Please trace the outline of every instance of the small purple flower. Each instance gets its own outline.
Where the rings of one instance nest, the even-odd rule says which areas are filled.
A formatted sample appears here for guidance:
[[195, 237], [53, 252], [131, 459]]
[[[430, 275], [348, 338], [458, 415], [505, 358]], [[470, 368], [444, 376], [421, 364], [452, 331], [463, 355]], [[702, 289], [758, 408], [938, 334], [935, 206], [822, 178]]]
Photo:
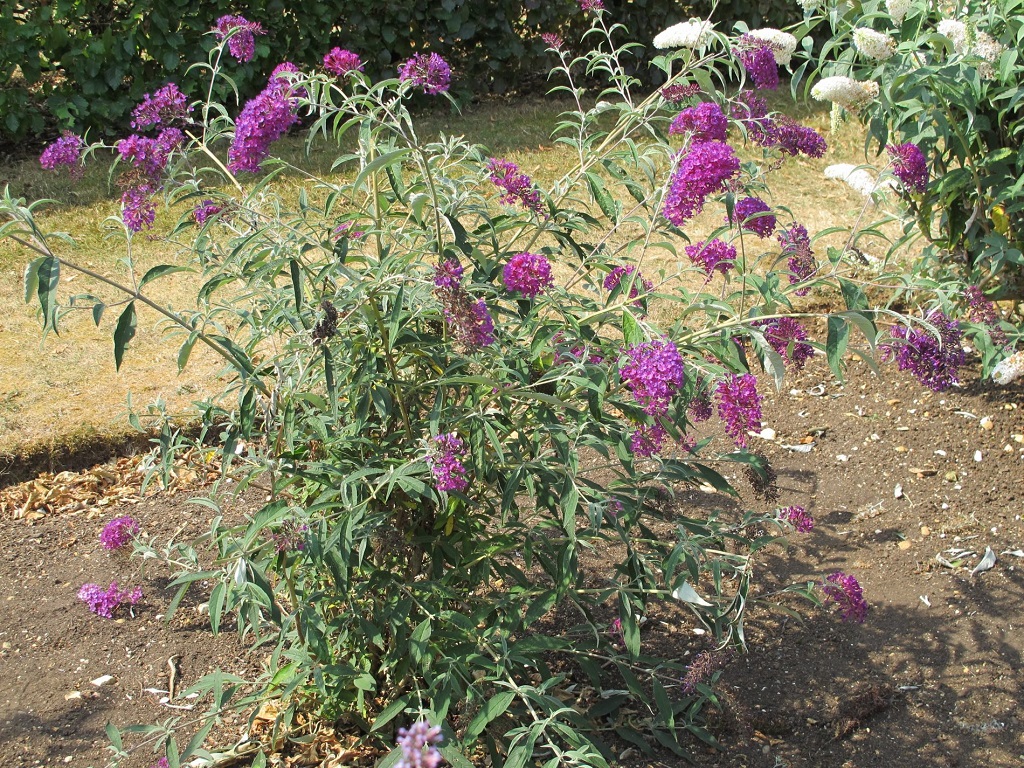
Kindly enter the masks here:
[[795, 318], [784, 317], [755, 321], [753, 325], [761, 330], [766, 340], [771, 347], [788, 362], [793, 364], [797, 369], [802, 369], [808, 359], [814, 356], [814, 349], [807, 341], [808, 335], [804, 327]]
[[669, 190], [663, 205], [662, 214], [673, 226], [680, 227], [688, 220], [700, 213], [708, 196], [724, 189], [727, 182], [739, 173], [740, 161], [732, 147], [720, 141], [708, 141], [692, 146], [687, 154], [681, 159], [671, 178]]
[[564, 44], [562, 37], [555, 33], [542, 33], [541, 38], [548, 47], [557, 51], [562, 51]]
[[[777, 237], [782, 251], [782, 255], [788, 257], [789, 280], [791, 284], [798, 284], [805, 281], [814, 275], [817, 269], [817, 263], [814, 257], [809, 236], [806, 228], [799, 224], [794, 224], [788, 229], [779, 230]], [[797, 296], [804, 296], [809, 292], [810, 288], [801, 288], [795, 292]]]
[[481, 299], [471, 306], [470, 323], [465, 329], [465, 342], [472, 347], [480, 347], [489, 346], [495, 342], [494, 329], [494, 324], [485, 301]]
[[195, 208], [192, 213], [193, 218], [196, 224], [202, 226], [212, 217], [222, 212], [223, 208], [210, 199], [204, 199], [202, 203]]
[[418, 721], [407, 729], [403, 728], [399, 729], [397, 743], [402, 752], [402, 757], [396, 764], [396, 768], [438, 768], [442, 761], [442, 756], [435, 746], [443, 741], [440, 726], [431, 726], [425, 721]]
[[417, 54], [402, 64], [399, 70], [399, 79], [404, 82], [411, 82], [412, 86], [422, 88], [425, 93], [431, 95], [445, 92], [450, 88], [451, 71], [449, 66], [439, 54], [433, 53], [429, 54]]
[[814, 527], [814, 521], [812, 516], [805, 511], [804, 507], [797, 505], [785, 507], [778, 510], [779, 519], [787, 522], [793, 526], [797, 532], [803, 533], [810, 532]]
[[774, 121], [772, 146], [776, 147], [784, 154], [795, 157], [799, 154], [814, 158], [819, 158], [823, 157], [827, 148], [827, 142], [812, 128], [801, 125], [786, 116], [778, 116]]
[[651, 427], [640, 423], [630, 437], [630, 450], [636, 456], [643, 458], [648, 458], [657, 454], [661, 451], [668, 439], [668, 434], [660, 423], [655, 422]]
[[188, 120], [189, 114], [187, 99], [175, 83], [171, 82], [151, 94], [145, 94], [142, 101], [135, 109], [132, 114], [131, 126], [139, 130], [152, 126], [168, 126], [175, 122]]
[[40, 165], [47, 170], [57, 170], [59, 166], [66, 166], [74, 178], [81, 174], [80, 160], [83, 146], [82, 138], [68, 131], [64, 131], [61, 137], [46, 147], [40, 157]]
[[515, 163], [502, 159], [492, 158], [488, 160], [486, 168], [489, 173], [490, 180], [503, 191], [500, 202], [506, 205], [520, 204], [524, 207], [540, 215], [544, 212], [539, 193], [528, 176], [520, 172], [518, 167]]
[[464, 269], [458, 262], [453, 259], [446, 259], [437, 266], [435, 270], [434, 283], [436, 287], [446, 289], [453, 289], [461, 287], [461, 280], [464, 273]]
[[1001, 318], [998, 310], [994, 304], [986, 298], [981, 288], [977, 286], [968, 286], [964, 292], [964, 296], [967, 301], [967, 317], [969, 321], [987, 327], [992, 343], [999, 348], [1007, 345], [1008, 341], [1006, 334], [1000, 326]]
[[675, 84], [663, 87], [661, 91], [662, 98], [674, 105], [678, 105], [700, 93], [701, 89], [697, 83], [691, 84]]
[[105, 549], [119, 549], [133, 540], [140, 530], [140, 523], [130, 516], [122, 516], [110, 520], [104, 527], [99, 537]]
[[303, 87], [294, 88], [292, 79], [282, 75], [292, 74], [299, 75], [301, 71], [298, 66], [293, 63], [288, 61], [284, 61], [276, 66], [271, 72], [268, 78], [268, 87], [274, 87], [284, 89], [291, 96], [302, 98], [308, 96], [308, 91]]
[[334, 227], [333, 234], [338, 238], [349, 238], [354, 240], [358, 240], [364, 236], [365, 232], [353, 229], [353, 225], [352, 222], [345, 222]]
[[761, 399], [757, 391], [757, 378], [748, 373], [740, 375], [733, 374], [719, 383], [716, 390], [719, 417], [725, 422], [725, 430], [734, 440], [737, 446], [744, 448], [747, 444], [747, 431], [760, 431], [762, 415]]
[[690, 135], [692, 142], [715, 141], [725, 141], [727, 137], [728, 121], [718, 104], [714, 102], [702, 102], [697, 105], [685, 108], [674, 118], [669, 128], [669, 134]]
[[146, 184], [128, 188], [122, 195], [122, 219], [126, 227], [131, 231], [137, 233], [143, 229], [152, 227], [155, 220], [155, 205], [150, 195], [152, 191]]
[[252, 60], [255, 53], [254, 35], [265, 35], [266, 33], [262, 25], [256, 22], [251, 22], [239, 15], [225, 15], [218, 19], [213, 30], [218, 40], [222, 40], [230, 36], [228, 43], [229, 53], [237, 60], [244, 63]]
[[465, 445], [455, 432], [442, 434], [431, 439], [430, 452], [425, 459], [435, 481], [435, 488], [440, 492], [461, 492], [466, 490], [469, 484], [466, 475], [466, 469], [461, 460], [466, 454]]
[[667, 338], [634, 345], [625, 350], [625, 362], [620, 365], [620, 375], [622, 380], [646, 413], [653, 416], [664, 415], [673, 396], [684, 383], [684, 371], [682, 359], [675, 344]]
[[581, 9], [585, 12], [598, 11], [604, 9], [603, 0], [578, 0]]
[[357, 54], [348, 50], [335, 47], [324, 56], [323, 61], [324, 68], [329, 72], [338, 76], [342, 76], [350, 72], [361, 71], [364, 69], [364, 64]]
[[713, 408], [712, 403], [707, 393], [701, 393], [693, 398], [690, 402], [688, 408], [688, 415], [691, 422], [695, 424], [707, 421], [713, 415]]
[[161, 757], [157, 762], [149, 768], [169, 768], [169, 763], [167, 757]]
[[692, 262], [710, 276], [716, 270], [724, 275], [733, 268], [737, 255], [736, 247], [717, 238], [709, 241], [701, 241], [685, 248], [685, 252]]
[[143, 137], [133, 134], [119, 141], [116, 147], [121, 160], [129, 163], [141, 172], [151, 184], [158, 185], [169, 160], [170, 154], [184, 143], [184, 135], [179, 128], [166, 128], [155, 138]]
[[609, 629], [609, 634], [615, 644], [620, 644], [624, 643], [624, 636], [621, 618], [617, 617], [611, 622]]
[[825, 602], [835, 602], [838, 607], [843, 620], [849, 622], [864, 623], [868, 610], [868, 605], [863, 596], [862, 589], [857, 580], [854, 576], [838, 571], [826, 577], [822, 585], [822, 590], [825, 595]]
[[898, 346], [890, 342], [885, 345], [885, 352], [894, 357], [900, 370], [910, 371], [921, 383], [936, 392], [944, 391], [959, 382], [959, 370], [966, 363], [966, 355], [962, 346], [962, 334], [957, 321], [949, 318], [939, 310], [933, 310], [925, 317], [925, 321], [934, 327], [934, 332], [930, 329], [918, 329], [897, 325], [890, 329], [891, 337], [905, 342]]
[[899, 145], [888, 145], [887, 149], [893, 164], [893, 172], [900, 180], [907, 191], [921, 193], [925, 191], [928, 181], [928, 171], [926, 158], [918, 146], [910, 142]]
[[87, 604], [91, 611], [105, 618], [112, 618], [115, 611], [124, 603], [135, 605], [142, 599], [142, 592], [140, 586], [130, 590], [120, 590], [116, 582], [112, 582], [106, 590], [96, 584], [86, 584], [81, 587], [78, 593], [78, 599]]
[[779, 83], [778, 67], [773, 48], [770, 43], [750, 35], [745, 34], [738, 39], [738, 47], [734, 52], [756, 88], [760, 89], [777, 90]]
[[763, 201], [756, 197], [745, 197], [735, 203], [731, 223], [739, 223], [742, 229], [752, 232], [761, 238], [769, 237], [774, 231], [776, 226], [776, 217], [770, 214], [771, 208]]
[[[615, 266], [605, 278], [603, 282], [604, 288], [610, 292], [615, 291], [621, 285], [623, 277], [629, 277], [635, 272], [635, 265]], [[631, 280], [629, 299], [636, 299], [640, 294], [640, 286], [645, 293], [649, 293], [653, 288], [653, 283], [644, 277], [641, 273], [637, 273], [636, 277]], [[634, 302], [635, 305], [639, 306], [641, 302], [639, 300]]]
[[233, 173], [244, 171], [258, 173], [262, 161], [268, 157], [270, 145], [282, 137], [298, 119], [295, 102], [291, 97], [290, 90], [281, 78], [272, 78], [267, 87], [259, 94], [247, 103], [237, 118], [234, 138], [228, 152], [228, 169]]
[[503, 278], [505, 286], [508, 291], [521, 293], [529, 298], [533, 298], [552, 285], [553, 281], [550, 264], [547, 259], [542, 255], [524, 252], [517, 254], [511, 258], [504, 268], [503, 273]]

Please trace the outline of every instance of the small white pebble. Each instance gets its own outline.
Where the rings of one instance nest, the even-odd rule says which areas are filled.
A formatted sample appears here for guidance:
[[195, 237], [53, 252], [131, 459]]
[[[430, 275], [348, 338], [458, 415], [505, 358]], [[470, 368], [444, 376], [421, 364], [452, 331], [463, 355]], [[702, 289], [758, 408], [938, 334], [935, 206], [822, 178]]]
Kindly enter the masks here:
[[974, 452], [974, 461], [977, 462], [981, 462], [983, 458], [982, 453], [979, 449]]

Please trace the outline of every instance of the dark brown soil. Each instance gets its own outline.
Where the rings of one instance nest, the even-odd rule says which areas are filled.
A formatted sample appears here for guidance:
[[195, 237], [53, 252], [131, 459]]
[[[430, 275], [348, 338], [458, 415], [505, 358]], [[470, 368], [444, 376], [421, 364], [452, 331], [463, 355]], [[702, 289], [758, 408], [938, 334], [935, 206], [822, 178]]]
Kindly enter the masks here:
[[[871, 607], [864, 625], [842, 623], [834, 613], [808, 610], [805, 623], [755, 609], [746, 628], [751, 652], [728, 664], [719, 684], [725, 707], [711, 722], [726, 751], [718, 754], [696, 743], [691, 749], [696, 764], [707, 766], [865, 768], [873, 766], [1018, 766], [1024, 764], [1022, 593], [1024, 530], [1024, 441], [1024, 390], [1020, 386], [1000, 389], [975, 379], [956, 391], [936, 396], [890, 368], [881, 381], [855, 364], [844, 387], [816, 360], [770, 401], [765, 423], [777, 432], [775, 440], [751, 439], [778, 471], [782, 505], [803, 504], [817, 521], [815, 529], [759, 556], [756, 568], [764, 589], [841, 570], [857, 576]], [[164, 708], [147, 688], [167, 690], [169, 657], [178, 658], [178, 691], [215, 666], [244, 675], [259, 668], [230, 633], [210, 637], [197, 604], [187, 605], [169, 626], [160, 617], [172, 594], [165, 573], [103, 550], [96, 536], [110, 517], [131, 512], [150, 536], [165, 539], [179, 529], [194, 535], [207, 526], [209, 512], [179, 496], [152, 498], [131, 506], [0, 521], [0, 566], [4, 594], [0, 604], [0, 750], [7, 766], [101, 766], [109, 754], [103, 725], [158, 722], [181, 712]], [[82, 582], [141, 584], [146, 597], [134, 616], [108, 621], [91, 615], [75, 597]], [[680, 757], [623, 758], [622, 766], [684, 766]], [[731, 501], [693, 491], [686, 502], [730, 508]], [[988, 546], [998, 557], [993, 569], [970, 575]], [[809, 453], [786, 448], [808, 438], [815, 440]], [[152, 764], [152, 754], [136, 755], [131, 765]], [[115, 681], [98, 688], [89, 681], [110, 674]], [[687, 637], [676, 639], [681, 655], [693, 644]], [[237, 738], [238, 728], [226, 727], [222, 738]]]

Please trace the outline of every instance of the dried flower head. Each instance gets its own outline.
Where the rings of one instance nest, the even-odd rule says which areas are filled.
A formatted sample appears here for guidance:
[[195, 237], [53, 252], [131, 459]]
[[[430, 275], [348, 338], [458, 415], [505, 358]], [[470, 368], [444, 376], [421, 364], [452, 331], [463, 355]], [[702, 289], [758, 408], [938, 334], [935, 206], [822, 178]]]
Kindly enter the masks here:
[[754, 496], [768, 503], [777, 501], [780, 494], [777, 482], [778, 477], [768, 458], [763, 454], [755, 452], [754, 456], [759, 460], [757, 464], [749, 464], [743, 472], [751, 487]]
[[311, 332], [311, 336], [314, 344], [320, 344], [334, 337], [337, 333], [337, 327], [338, 313], [331, 301], [324, 299], [320, 305], [323, 312], [323, 316], [316, 324]]

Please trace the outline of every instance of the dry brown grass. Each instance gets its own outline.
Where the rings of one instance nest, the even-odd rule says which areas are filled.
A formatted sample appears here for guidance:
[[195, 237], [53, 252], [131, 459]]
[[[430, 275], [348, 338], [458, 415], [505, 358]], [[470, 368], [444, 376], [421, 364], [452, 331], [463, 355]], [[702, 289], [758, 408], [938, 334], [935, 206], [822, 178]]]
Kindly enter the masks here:
[[[0, 351], [0, 454], [10, 457], [63, 448], [81, 441], [117, 437], [128, 431], [126, 415], [129, 393], [137, 410], [160, 398], [171, 413], [187, 414], [191, 401], [218, 391], [219, 361], [197, 348], [186, 371], [177, 375], [176, 356], [179, 339], [162, 328], [155, 313], [140, 311], [138, 333], [119, 372], [114, 371], [111, 337], [118, 312], [110, 308], [97, 329], [86, 311], [64, 319], [58, 335], [41, 339], [36, 307], [23, 301], [22, 272], [33, 254], [9, 241], [0, 240], [0, 268], [5, 278], [0, 285], [0, 325], [5, 343]], [[103, 220], [119, 211], [104, 168], [96, 167], [76, 187], [39, 169], [34, 157], [0, 168], [0, 184], [10, 184], [13, 193], [33, 199], [52, 197], [59, 202], [40, 217], [44, 228], [75, 233], [77, 247], [58, 245], [59, 253], [113, 278], [124, 277], [124, 242], [112, 237]], [[520, 164], [542, 184], [560, 176], [574, 162], [573, 152], [552, 142], [550, 135], [562, 105], [545, 99], [511, 104], [492, 104], [471, 110], [459, 118], [439, 114], [428, 118], [424, 133], [457, 132]], [[832, 162], [860, 162], [863, 157], [863, 131], [851, 124], [830, 139], [830, 153], [822, 160], [792, 159], [774, 173], [775, 203], [787, 206], [812, 232], [831, 226], [849, 226], [857, 216], [864, 199], [841, 184], [823, 179], [822, 170]], [[136, 239], [133, 256], [141, 270], [160, 263], [178, 263], [182, 258], [175, 246], [159, 239]], [[155, 297], [180, 308], [193, 306], [197, 277], [176, 275], [154, 285]], [[333, 153], [321, 143], [306, 157], [300, 139], [283, 142], [288, 159], [318, 174], [327, 174]], [[99, 292], [83, 278], [64, 274], [61, 293]], [[702, 239], [719, 221], [708, 213], [687, 228], [691, 239]], [[649, 274], [678, 272], [679, 265], [662, 257], [644, 268]], [[827, 133], [828, 113], [817, 111], [799, 117]], [[174, 213], [161, 211], [153, 232], [167, 231], [174, 220]], [[278, 181], [285, 191], [296, 192], [301, 182], [295, 175]]]

